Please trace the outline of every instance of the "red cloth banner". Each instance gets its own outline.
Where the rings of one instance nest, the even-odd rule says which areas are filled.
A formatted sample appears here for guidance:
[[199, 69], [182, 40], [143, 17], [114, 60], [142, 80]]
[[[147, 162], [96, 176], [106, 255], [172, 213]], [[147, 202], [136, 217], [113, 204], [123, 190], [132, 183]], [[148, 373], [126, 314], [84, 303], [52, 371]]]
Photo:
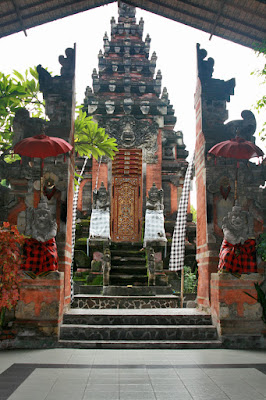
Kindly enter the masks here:
[[41, 242], [31, 238], [25, 240], [24, 250], [25, 258], [25, 262], [22, 266], [22, 270], [31, 271], [38, 275], [45, 272], [50, 271], [56, 271], [58, 268], [58, 261], [57, 248], [55, 238], [53, 238], [45, 242]]
[[219, 263], [218, 270], [225, 270], [232, 273], [245, 274], [258, 272], [257, 271], [255, 239], [247, 239], [244, 244], [237, 244], [233, 245], [225, 240], [223, 240], [220, 251], [219, 258]]

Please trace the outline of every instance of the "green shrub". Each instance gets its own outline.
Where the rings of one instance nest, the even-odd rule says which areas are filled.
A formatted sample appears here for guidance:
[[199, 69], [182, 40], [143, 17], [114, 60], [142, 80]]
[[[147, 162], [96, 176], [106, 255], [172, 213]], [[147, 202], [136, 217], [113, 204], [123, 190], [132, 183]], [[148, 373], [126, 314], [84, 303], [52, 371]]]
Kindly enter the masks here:
[[197, 293], [197, 287], [198, 281], [197, 277], [196, 272], [192, 272], [190, 267], [188, 266], [184, 266], [184, 293]]

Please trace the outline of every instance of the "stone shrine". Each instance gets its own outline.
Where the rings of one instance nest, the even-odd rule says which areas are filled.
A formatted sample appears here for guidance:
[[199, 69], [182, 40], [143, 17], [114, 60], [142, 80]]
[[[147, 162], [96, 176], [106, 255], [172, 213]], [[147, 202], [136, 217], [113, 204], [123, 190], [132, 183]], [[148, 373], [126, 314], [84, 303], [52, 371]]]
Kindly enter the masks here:
[[[176, 121], [173, 108], [168, 97], [167, 89], [161, 87], [162, 75], [160, 70], [156, 71], [156, 53], [150, 54], [150, 45], [151, 39], [148, 34], [143, 40], [143, 19], [136, 23], [135, 8], [121, 2], [118, 9], [119, 14], [118, 21], [111, 19], [111, 35], [105, 34], [103, 40], [103, 48], [98, 55], [98, 70], [94, 69], [92, 75], [92, 88], [87, 87], [84, 102], [84, 111], [96, 121], [100, 127], [104, 127], [107, 134], [116, 139], [119, 150], [112, 161], [104, 157], [99, 163], [93, 159], [90, 167], [87, 171], [80, 192], [78, 204], [78, 216], [82, 219], [89, 215], [92, 207], [91, 198], [85, 195], [94, 191], [96, 182], [102, 183], [109, 193], [110, 203], [110, 234], [112, 243], [130, 243], [141, 248], [143, 244], [143, 234], [145, 227], [145, 211], [152, 208], [149, 193], [155, 188], [161, 195], [161, 204], [158, 209], [161, 216], [158, 227], [160, 233], [155, 240], [154, 246], [164, 247], [167, 242], [166, 238], [171, 239], [186, 169], [188, 164], [186, 160], [188, 153], [185, 148], [182, 132], [174, 130]], [[192, 238], [191, 247], [196, 248]]]

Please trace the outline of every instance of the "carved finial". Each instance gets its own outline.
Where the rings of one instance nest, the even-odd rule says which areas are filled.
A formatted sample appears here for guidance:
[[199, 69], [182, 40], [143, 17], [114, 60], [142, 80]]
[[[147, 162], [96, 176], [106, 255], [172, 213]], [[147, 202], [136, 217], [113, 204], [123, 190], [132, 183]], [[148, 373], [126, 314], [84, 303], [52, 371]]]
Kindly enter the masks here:
[[213, 72], [214, 68], [214, 60], [213, 58], [209, 58], [206, 60], [204, 60], [207, 55], [207, 51], [204, 49], [200, 49], [200, 44], [197, 44], [197, 59], [198, 71], [198, 75], [202, 83], [209, 79], [213, 78], [212, 77]]
[[162, 78], [161, 70], [158, 70], [156, 76], [156, 81], [158, 79], [159, 80], [163, 79]]
[[161, 98], [164, 99], [168, 100], [168, 94], [166, 86], [165, 88], [164, 86]]
[[98, 74], [96, 68], [93, 69], [92, 78], [95, 79], [93, 78], [98, 78]]
[[152, 63], [156, 63], [157, 59], [157, 56], [155, 50], [152, 54], [151, 61]]
[[147, 33], [145, 40], [145, 44], [149, 44], [151, 41], [150, 35], [148, 34]]

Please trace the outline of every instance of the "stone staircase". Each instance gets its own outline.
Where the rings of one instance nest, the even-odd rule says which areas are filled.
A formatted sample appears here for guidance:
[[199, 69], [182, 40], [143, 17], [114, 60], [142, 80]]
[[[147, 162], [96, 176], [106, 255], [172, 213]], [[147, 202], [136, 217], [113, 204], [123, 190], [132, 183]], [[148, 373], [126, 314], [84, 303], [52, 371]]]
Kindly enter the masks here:
[[179, 297], [173, 294], [172, 286], [148, 286], [148, 281], [145, 252], [141, 250], [141, 244], [123, 245], [119, 244], [119, 249], [114, 245], [111, 249], [111, 262], [110, 285], [104, 287], [100, 286], [96, 287], [85, 285], [78, 286], [71, 309], [64, 314], [63, 321], [60, 331], [59, 347], [82, 348], [153, 349], [214, 348], [221, 348], [221, 343], [217, 338], [217, 329], [212, 325], [211, 316], [195, 309], [179, 308]]
[[[107, 305], [111, 308], [72, 309], [64, 314], [62, 326], [61, 324], [59, 346], [61, 347], [78, 348], [117, 348], [121, 349], [125, 348], [129, 349], [154, 348], [166, 349], [203, 348], [217, 348], [221, 347], [221, 343], [217, 338], [217, 332], [211, 321], [211, 316], [195, 309], [163, 308], [114, 308], [122, 300], [114, 296]], [[133, 296], [132, 298], [124, 296], [127, 303], [128, 307], [140, 306], [140, 298]], [[154, 296], [154, 305], [160, 306], [159, 299], [167, 296], [161, 296]], [[146, 302], [146, 307], [152, 306]], [[148, 302], [149, 296], [145, 296]]]
[[115, 246], [111, 246], [111, 262], [110, 281], [110, 285], [115, 286], [125, 286], [129, 285], [136, 286], [147, 286], [148, 284], [147, 268], [146, 264], [145, 251], [141, 251], [142, 245], [135, 244], [134, 246], [124, 245], [119, 244], [119, 250]]

